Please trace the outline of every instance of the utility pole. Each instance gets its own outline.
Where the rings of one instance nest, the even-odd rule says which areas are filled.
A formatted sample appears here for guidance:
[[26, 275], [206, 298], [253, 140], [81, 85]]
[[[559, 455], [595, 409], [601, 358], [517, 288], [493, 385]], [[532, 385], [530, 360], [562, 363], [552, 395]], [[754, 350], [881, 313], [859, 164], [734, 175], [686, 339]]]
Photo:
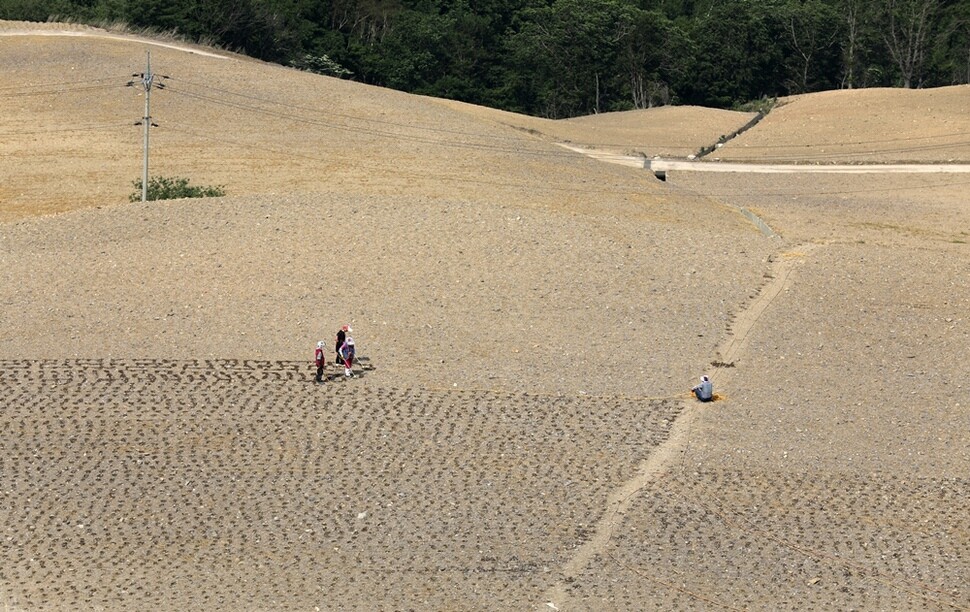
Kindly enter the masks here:
[[149, 166], [149, 134], [151, 122], [150, 121], [150, 94], [154, 79], [154, 76], [151, 71], [151, 66], [150, 49], [147, 53], [146, 73], [143, 76], [142, 82], [145, 92], [145, 108], [143, 120], [144, 130], [143, 173], [142, 174], [142, 202], [147, 201], [147, 193]]
[[[132, 76], [141, 78], [141, 83], [145, 92], [145, 106], [143, 120], [134, 125], [144, 125], [143, 163], [142, 182], [142, 202], [147, 201], [147, 196], [149, 176], [149, 137], [150, 127], [157, 127], [159, 125], [151, 122], [150, 105], [150, 94], [155, 82], [156, 75], [152, 72], [151, 65], [151, 56], [149, 49], [147, 53], [146, 72], [141, 74], [133, 74]], [[156, 86], [162, 90], [165, 86], [160, 83]], [[130, 81], [127, 86], [133, 86], [136, 81]], [[168, 78], [167, 76], [159, 75], [163, 78]]]

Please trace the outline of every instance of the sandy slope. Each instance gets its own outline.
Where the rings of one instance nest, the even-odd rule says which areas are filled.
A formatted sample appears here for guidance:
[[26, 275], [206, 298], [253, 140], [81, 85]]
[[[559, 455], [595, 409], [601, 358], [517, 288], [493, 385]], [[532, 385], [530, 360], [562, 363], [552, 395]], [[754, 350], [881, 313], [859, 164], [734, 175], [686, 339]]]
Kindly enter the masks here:
[[[236, 58], [222, 59], [157, 47], [151, 57], [170, 87], [152, 95], [157, 172], [228, 187], [227, 199], [124, 204], [140, 168], [139, 95], [122, 83], [144, 64], [144, 44], [100, 38], [1, 36], [0, 253], [1, 525], [9, 543], [0, 553], [0, 601], [8, 609], [553, 609], [571, 610], [688, 609], [957, 609], [969, 607], [970, 415], [962, 373], [970, 367], [969, 224], [961, 177], [670, 174], [664, 184], [642, 170], [601, 163], [555, 146], [560, 141], [625, 153], [689, 153], [745, 123], [747, 115], [700, 109], [656, 109], [554, 122], [365, 87]], [[967, 159], [941, 144], [965, 122], [964, 87], [922, 92], [835, 92], [795, 98], [718, 154], [774, 161], [811, 143], [840, 143], [838, 161], [856, 161], [876, 142], [891, 141], [879, 161]], [[365, 357], [357, 379], [312, 385], [307, 361], [314, 343], [351, 321]], [[686, 399], [685, 388], [703, 371], [713, 373], [721, 401], [702, 407]], [[769, 238], [739, 213], [754, 211], [777, 233]], [[920, 155], [899, 143], [926, 141]]]
[[[661, 109], [621, 115], [622, 126], [641, 125], [636, 131], [606, 127], [603, 122], [584, 120], [554, 122], [525, 118], [471, 106], [446, 103], [262, 64], [243, 58], [217, 60], [194, 53], [114, 39], [40, 36], [0, 36], [0, 48], [6, 67], [0, 79], [0, 94], [5, 102], [3, 137], [0, 149], [5, 171], [0, 220], [125, 201], [142, 169], [142, 130], [133, 125], [145, 113], [141, 87], [124, 88], [131, 74], [145, 71], [145, 50], [152, 50], [154, 71], [165, 76], [166, 90], [153, 93], [151, 114], [159, 127], [152, 130], [151, 175], [188, 177], [196, 184], [225, 185], [231, 195], [338, 190], [370, 194], [411, 193], [436, 197], [478, 198], [482, 193], [509, 197], [525, 188], [536, 193], [528, 205], [583, 207], [589, 186], [629, 189], [629, 176], [620, 183], [599, 169], [590, 174], [588, 161], [551, 144], [564, 138], [591, 145], [618, 144], [625, 151], [690, 153], [743, 123], [745, 115], [696, 109]], [[551, 166], [562, 173], [554, 184], [535, 178]], [[650, 181], [632, 182], [638, 194], [660, 193]], [[671, 134], [658, 128], [664, 123], [689, 126]]]
[[560, 120], [552, 120], [521, 115], [441, 99], [439, 103], [470, 113], [477, 117], [494, 121], [499, 124], [508, 125], [552, 141], [572, 144], [601, 151], [649, 157], [687, 157], [716, 142], [723, 136], [738, 130], [753, 118], [756, 114], [695, 107], [661, 107], [650, 109], [610, 113]]
[[818, 164], [837, 163], [957, 163], [970, 161], [970, 86], [962, 85], [926, 90], [874, 89], [824, 92], [783, 99], [755, 130], [748, 131], [719, 150], [715, 156], [725, 160], [751, 160], [777, 162], [793, 161]]

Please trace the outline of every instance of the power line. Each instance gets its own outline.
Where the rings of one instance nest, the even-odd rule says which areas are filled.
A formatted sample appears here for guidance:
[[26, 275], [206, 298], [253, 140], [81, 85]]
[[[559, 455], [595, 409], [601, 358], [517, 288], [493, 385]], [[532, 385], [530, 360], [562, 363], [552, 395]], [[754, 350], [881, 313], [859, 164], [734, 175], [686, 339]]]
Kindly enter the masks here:
[[[248, 111], [285, 120], [358, 134], [390, 138], [397, 140], [448, 147], [510, 153], [533, 156], [565, 159], [576, 158], [574, 153], [563, 151], [524, 151], [518, 147], [502, 146], [485, 143], [463, 142], [426, 136], [350, 126], [282, 111], [276, 111], [240, 102], [234, 102], [203, 94], [184, 90], [169, 86], [166, 90], [182, 96], [211, 103], [220, 106]], [[402, 124], [391, 124], [407, 129], [414, 129]]]
[[[353, 133], [445, 147], [504, 153], [539, 158], [574, 159], [575, 153], [567, 151], [529, 150], [504, 144], [521, 141], [505, 136], [473, 135], [487, 142], [465, 142], [412, 133], [418, 131], [439, 134], [472, 136], [465, 132], [422, 125], [407, 124], [375, 118], [358, 116], [282, 102], [263, 97], [200, 84], [185, 80], [174, 79], [177, 83], [212, 91], [239, 99], [235, 101], [207, 94], [168, 86], [156, 81], [156, 77], [168, 79], [170, 77], [152, 74], [149, 51], [146, 72], [132, 76], [140, 78], [146, 93], [146, 107], [142, 121], [135, 123], [144, 127], [143, 193], [147, 188], [149, 127], [157, 127], [150, 114], [150, 92], [153, 87], [166, 90], [189, 99], [293, 122]], [[799, 159], [867, 156], [881, 153], [923, 151], [951, 146], [970, 145], [970, 141], [947, 144], [933, 144], [879, 151], [801, 155]], [[59, 85], [83, 85], [69, 90], [45, 90], [30, 92], [0, 93], [6, 97], [82, 91], [118, 87], [112, 84], [84, 85], [89, 83], [101, 83], [109, 79], [93, 79], [84, 81], [64, 82]], [[329, 161], [323, 158], [297, 153], [291, 150], [277, 150], [228, 139], [205, 136], [182, 128], [176, 130], [198, 137], [271, 152], [275, 154], [321, 161]], [[758, 195], [770, 196], [833, 195], [890, 190], [868, 189], [805, 193], [795, 192], [748, 194], [702, 194], [711, 197]], [[347, 125], [323, 119], [306, 116], [306, 112], [331, 117], [339, 117], [370, 125], [374, 124], [400, 128], [401, 132]], [[15, 131], [10, 130], [0, 133], [6, 136], [14, 135], [97, 130], [103, 126], [81, 126], [69, 128]], [[904, 138], [838, 143], [842, 146], [927, 140], [940, 137], [910, 137]], [[466, 177], [451, 179], [439, 177], [443, 180], [458, 180], [488, 184], [508, 184]], [[248, 102], [263, 103], [285, 109], [276, 110]], [[786, 145], [766, 145], [762, 148], [781, 148]], [[588, 192], [588, 189], [568, 189], [564, 191]], [[766, 159], [788, 159], [788, 156], [773, 156]], [[51, 87], [39, 84], [16, 87]], [[958, 133], [944, 136], [948, 138], [966, 135]], [[793, 145], [802, 148], [825, 145]], [[950, 185], [963, 185], [967, 183], [957, 182]], [[104, 128], [116, 128], [113, 124]], [[126, 84], [131, 87], [136, 81]], [[908, 189], [903, 187], [891, 191]]]
[[[831, 159], [865, 157], [890, 153], [907, 153], [938, 150], [954, 147], [965, 147], [970, 146], [970, 141], [960, 141], [960, 142], [908, 147], [901, 147], [854, 152], [850, 151], [826, 153], [802, 153], [790, 155], [758, 155], [757, 159], [763, 161]], [[739, 146], [727, 149], [720, 157], [731, 159], [731, 152], [739, 153], [754, 147]], [[810, 145], [813, 146], [854, 146], [850, 143], [842, 145]], [[785, 148], [785, 145], [772, 145], [772, 148]], [[805, 145], [794, 145], [788, 148], [797, 148]], [[898, 141], [904, 142], [905, 138]]]
[[854, 141], [850, 142], [843, 141], [833, 142], [820, 142], [793, 144], [765, 145], [745, 145], [745, 148], [756, 149], [791, 148], [807, 148], [821, 146], [850, 146], [874, 144], [878, 144], [924, 140], [933, 140], [959, 137], [970, 136], [970, 132], [954, 132], [954, 133], [938, 136], [918, 136]]
[[326, 162], [331, 160], [322, 157], [309, 155], [297, 152], [290, 149], [286, 150], [277, 149], [224, 137], [219, 137], [207, 134], [201, 134], [192, 130], [181, 127], [176, 123], [166, 122], [166, 130], [177, 132], [202, 139], [229, 144], [237, 147], [248, 148], [289, 157], [296, 157], [316, 161]]
[[[913, 186], [855, 189], [824, 191], [815, 190], [808, 192], [736, 192], [706, 193], [693, 190], [689, 190], [699, 196], [714, 198], [743, 197], [773, 197], [849, 195], [859, 193], [913, 191], [925, 189], [925, 186]], [[603, 189], [578, 188], [560, 185], [542, 184], [518, 184], [505, 181], [493, 181], [462, 176], [435, 175], [408, 173], [395, 168], [394, 175], [409, 178], [434, 178], [438, 180], [481, 184], [508, 187], [516, 187], [573, 193], [599, 193]], [[297, 152], [290, 149], [283, 150], [243, 141], [199, 133], [191, 129], [168, 122], [165, 129], [186, 134], [197, 138], [224, 143], [239, 147], [286, 156], [324, 162], [332, 161], [331, 159]], [[387, 164], [370, 164], [366, 163], [355, 163], [356, 166], [386, 173], [388, 169]], [[968, 185], [970, 181], [958, 181], [936, 185], [938, 187], [946, 187]]]
[[115, 84], [103, 84], [101, 85], [91, 85], [80, 87], [66, 88], [24, 92], [0, 92], [0, 98], [11, 98], [28, 97], [50, 95], [57, 95], [67, 93], [72, 93], [98, 90], [119, 88], [123, 86]]
[[[603, 192], [603, 186], [589, 187], [582, 187], [548, 183], [517, 183], [505, 180], [491, 180], [463, 175], [436, 174], [407, 172], [396, 168], [390, 168], [385, 164], [354, 162], [354, 167], [385, 174], [391, 171], [396, 178], [419, 180], [433, 179], [444, 182], [453, 182], [465, 184], [477, 184], [507, 188], [528, 189], [534, 191], [546, 191], [568, 193], [586, 193], [591, 194]], [[317, 161], [329, 162], [334, 160], [294, 152], [290, 150], [279, 150], [255, 144], [207, 134], [203, 134], [166, 122], [166, 131], [176, 131], [202, 139], [215, 141], [256, 150]], [[642, 180], [647, 180], [645, 173]], [[631, 186], [630, 191], [636, 189]]]
[[[751, 149], [794, 148], [804, 148], [820, 146], [852, 146], [940, 139], [970, 136], [970, 132], [959, 132], [940, 136], [919, 136], [855, 141], [851, 142], [826, 142], [791, 145], [752, 145], [745, 147]], [[468, 136], [467, 132], [424, 125], [405, 124], [376, 118], [358, 116], [329, 110], [325, 112], [330, 116], [334, 116], [362, 122], [383, 124], [408, 129], [419, 129], [425, 131]], [[272, 99], [196, 83], [178, 78], [179, 83], [211, 90], [221, 93], [246, 99], [263, 102], [297, 110], [319, 113], [321, 109], [281, 102]], [[629, 147], [638, 145], [627, 143], [611, 143], [595, 142], [590, 146], [611, 147]], [[517, 138], [511, 136], [477, 135], [483, 138], [502, 141], [517, 142]], [[653, 147], [678, 145], [681, 143], [650, 143]], [[952, 145], [962, 145], [970, 144], [969, 142], [952, 143]], [[941, 144], [940, 147], [951, 145]]]
[[16, 89], [43, 88], [57, 87], [84, 84], [99, 83], [104, 83], [108, 82], [112, 83], [116, 83], [116, 79], [113, 77], [104, 77], [106, 78], [80, 80], [76, 81], [68, 81], [56, 83], [47, 83], [12, 85], [4, 86], [0, 87], [0, 91]]
[[[533, 150], [525, 152], [521, 147], [505, 146], [496, 143], [521, 143], [513, 136], [471, 135], [466, 132], [425, 125], [408, 124], [377, 118], [359, 116], [282, 102], [268, 98], [197, 83], [181, 79], [173, 79], [178, 83], [215, 92], [249, 101], [260, 102], [287, 109], [343, 118], [352, 121], [400, 128], [403, 132], [351, 126], [284, 111], [277, 111], [243, 102], [235, 102], [203, 93], [168, 87], [169, 90], [186, 97], [239, 110], [243, 110], [287, 120], [355, 133], [451, 147], [511, 153], [538, 157], [567, 158], [574, 156], [569, 152]], [[0, 96], [5, 98], [61, 94], [119, 87], [107, 82], [113, 79], [103, 78], [46, 84], [7, 86], [0, 88]], [[949, 147], [970, 146], [970, 141], [963, 140], [956, 142], [945, 142], [908, 147], [897, 147], [857, 152], [806, 153], [790, 155], [758, 156], [765, 160], [860, 158], [889, 153], [907, 153], [945, 149]], [[829, 142], [786, 145], [749, 145], [735, 150], [809, 149], [816, 147], [848, 147], [852, 146], [939, 140], [967, 136], [967, 131], [940, 136], [919, 136], [847, 142]], [[472, 136], [487, 142], [461, 142], [412, 134], [416, 131], [450, 135]], [[632, 147], [654, 148], [666, 145], [590, 143], [592, 147]], [[45, 88], [33, 91], [3, 91], [30, 88]], [[159, 83], [159, 88], [166, 87]], [[74, 85], [83, 86], [67, 88]]]
[[[287, 109], [343, 118], [351, 121], [389, 126], [412, 132], [416, 130], [433, 133], [470, 136], [467, 132], [426, 125], [407, 124], [373, 117], [366, 117], [283, 102], [266, 97], [239, 92], [182, 79], [172, 79], [178, 83], [246, 100], [269, 104]], [[442, 144], [442, 142], [418, 136], [349, 126], [290, 113], [277, 111], [237, 102], [231, 102], [202, 93], [172, 89], [182, 95], [230, 107], [352, 132], [409, 139], [413, 141]], [[0, 97], [13, 97], [47, 95], [114, 88], [111, 77], [105, 78], [0, 87]], [[744, 145], [743, 150], [808, 149], [816, 147], [843, 147], [941, 140], [969, 136], [970, 132], [959, 132], [940, 136], [918, 136], [867, 140], [789, 144]], [[841, 152], [759, 157], [770, 160], [803, 159], [829, 159], [843, 157], [862, 157], [881, 154], [926, 151], [970, 145], [970, 141], [963, 140], [956, 142], [943, 142], [912, 147], [897, 147], [858, 152]], [[504, 148], [482, 143], [456, 143], [445, 140], [444, 145], [471, 148], [483, 148], [507, 152], [521, 153], [519, 148]], [[593, 142], [588, 146], [607, 147], [633, 147], [654, 148], [673, 145], [652, 143], [613, 143]], [[515, 137], [479, 134], [474, 136], [488, 141], [511, 143], [522, 142]], [[537, 151], [531, 154], [554, 157], [569, 157], [570, 153]], [[7, 91], [7, 90], [43, 88], [35, 91]], [[60, 88], [84, 84], [80, 87]]]
[[131, 122], [117, 123], [82, 126], [58, 128], [50, 128], [30, 130], [0, 131], [0, 136], [19, 136], [24, 135], [47, 134], [81, 131], [94, 131], [119, 129], [123, 128], [127, 129], [131, 127]]
[[[201, 93], [169, 87], [169, 90], [184, 96], [232, 108], [249, 111], [292, 121], [355, 133], [392, 138], [449, 147], [511, 153], [538, 157], [567, 158], [574, 156], [569, 152], [533, 150], [524, 152], [521, 148], [486, 143], [460, 142], [452, 140], [443, 140], [419, 135], [368, 128], [350, 126], [283, 111], [276, 111], [242, 102], [234, 102]], [[970, 145], [970, 140], [954, 143], [944, 143], [857, 152], [824, 153], [801, 155], [796, 159], [825, 159], [851, 157], [862, 157], [890, 153], [902, 153], [945, 149], [950, 147]], [[393, 126], [408, 131], [417, 130], [469, 136], [463, 132], [416, 126], [326, 111], [329, 116], [339, 116], [364, 123], [375, 123]], [[212, 89], [249, 100], [261, 101], [287, 108], [318, 113], [323, 111], [295, 105], [289, 105], [254, 96], [214, 88]], [[929, 137], [913, 137], [875, 141], [871, 143], [890, 142], [908, 142], [927, 139]], [[792, 159], [792, 156], [761, 156], [760, 159], [775, 160]], [[851, 142], [847, 144], [836, 143], [831, 145], [811, 145], [816, 146], [853, 146]], [[498, 141], [517, 142], [507, 137], [499, 137]], [[595, 144], [591, 146], [637, 146], [633, 145], [613, 145]], [[771, 145], [782, 149], [783, 145]], [[479, 136], [488, 141], [488, 136]], [[853, 144], [866, 144], [865, 141]], [[956, 136], [947, 134], [946, 138]]]
[[[438, 133], [468, 136], [467, 132], [426, 125], [406, 124], [373, 117], [367, 117], [338, 112], [331, 109], [324, 111], [318, 108], [284, 102], [270, 98], [235, 91], [180, 78], [171, 78], [177, 83], [257, 102], [261, 102], [294, 110], [321, 113], [326, 112], [327, 116], [339, 117], [354, 121], [392, 126], [408, 130], [419, 130]], [[917, 136], [850, 141], [829, 141], [795, 144], [785, 144], [745, 145], [745, 149], [756, 150], [779, 149], [807, 149], [815, 147], [850, 146], [885, 144], [921, 141], [929, 141], [970, 136], [970, 132], [957, 132], [940, 136]], [[31, 85], [17, 85], [0, 87], [0, 92], [6, 90], [42, 87], [47, 89], [37, 92], [24, 92], [0, 93], [0, 96], [36, 95], [52, 93], [64, 93], [64, 89], [49, 89], [56, 87], [108, 82], [114, 79], [106, 78]], [[487, 140], [513, 142], [519, 141], [514, 136], [476, 135]], [[190, 96], [194, 95], [209, 101], [218, 101], [224, 104], [232, 104], [204, 94], [182, 90], [182, 93]], [[628, 147], [637, 145], [629, 143], [615, 143], [595, 142], [590, 146]], [[970, 141], [962, 141], [954, 143], [943, 143], [924, 146], [933, 148], [968, 145]], [[922, 148], [889, 149], [882, 152], [929, 150]], [[238, 107], [270, 113], [274, 112], [247, 105]], [[824, 156], [853, 155], [865, 155], [869, 152], [856, 153], [826, 154]], [[75, 88], [70, 91], [80, 91], [99, 88], [92, 85], [84, 88]], [[652, 146], [668, 146], [668, 144], [652, 144]], [[283, 116], [296, 117], [282, 112]], [[103, 86], [110, 89], [111, 84]]]
[[[926, 189], [926, 185], [914, 185], [912, 186], [898, 186], [879, 188], [844, 189], [827, 191], [818, 190], [806, 191], [773, 191], [769, 192], [757, 191], [729, 192], [705, 192], [683, 186], [688, 191], [696, 195], [713, 198], [732, 198], [779, 197], [851, 195], [862, 193], [875, 193], [909, 191], [917, 191]], [[957, 181], [933, 185], [934, 188], [956, 187], [970, 185], [970, 181]]]
[[[435, 126], [408, 124], [370, 117], [365, 117], [338, 112], [328, 108], [325, 112], [329, 116], [333, 116], [361, 122], [382, 124], [412, 130], [417, 129], [430, 132], [469, 136], [467, 131], [451, 130]], [[208, 85], [197, 84], [183, 79], [177, 79], [178, 83], [189, 85], [219, 92], [224, 94], [262, 102], [296, 110], [307, 111], [314, 113], [322, 113], [321, 109], [288, 103], [249, 94], [245, 94]], [[511, 136], [502, 136], [486, 134], [479, 134], [475, 136], [490, 140], [514, 142], [518, 142], [518, 138]]]

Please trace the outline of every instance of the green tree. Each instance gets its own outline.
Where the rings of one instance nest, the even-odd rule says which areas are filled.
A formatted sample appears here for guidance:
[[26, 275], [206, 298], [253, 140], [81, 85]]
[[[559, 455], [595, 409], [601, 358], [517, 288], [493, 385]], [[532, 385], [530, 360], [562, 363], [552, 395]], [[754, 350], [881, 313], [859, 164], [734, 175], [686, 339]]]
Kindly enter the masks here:
[[930, 50], [931, 41], [938, 21], [940, 6], [940, 0], [884, 0], [884, 38], [887, 48], [897, 70], [900, 85], [905, 88], [918, 87], [924, 85], [923, 76]]
[[516, 80], [517, 98], [520, 104], [545, 116], [555, 118], [598, 112], [609, 108], [611, 100], [616, 99], [618, 92], [608, 90], [618, 62], [620, 44], [631, 29], [628, 7], [617, 0], [555, 0], [551, 5], [525, 8], [519, 15], [514, 34], [507, 39], [513, 76]]
[[101, 22], [124, 21], [128, 19], [128, 13], [127, 0], [99, 0], [92, 8], [90, 15], [90, 19]]
[[442, 41], [448, 30], [447, 22], [438, 16], [426, 14], [411, 10], [403, 10], [388, 17], [378, 30], [367, 28], [367, 37], [351, 39], [360, 71], [367, 82], [406, 91], [424, 93], [430, 83], [441, 70], [441, 58], [439, 53], [442, 48]]
[[0, 19], [9, 20], [34, 21], [42, 22], [56, 16], [73, 16], [77, 5], [69, 0], [0, 0]]
[[631, 13], [630, 32], [622, 41], [622, 48], [619, 58], [619, 76], [625, 79], [624, 89], [633, 108], [645, 108], [668, 104], [676, 100], [676, 92], [688, 77], [693, 59], [693, 47], [687, 35], [662, 12], [637, 10]]
[[970, 83], [970, 3], [964, 2], [958, 2], [946, 8], [941, 20], [942, 26], [938, 37], [935, 41], [931, 61], [935, 82], [942, 84], [965, 84]]
[[560, 117], [678, 102], [727, 107], [784, 94], [832, 88], [895, 85], [914, 87], [970, 82], [970, 4], [965, 0], [579, 0], [0, 0], [0, 19], [44, 20], [56, 16], [86, 21], [123, 20], [140, 27], [176, 32], [192, 40], [218, 44], [267, 60], [379, 85], [553, 117]]
[[754, 99], [777, 96], [785, 77], [783, 46], [778, 42], [786, 40], [783, 22], [779, 18], [779, 6], [777, 2], [763, 3], [756, 7], [743, 0], [730, 0], [713, 7], [693, 23], [692, 38], [697, 47], [697, 58], [693, 82], [685, 86], [687, 101], [700, 105], [727, 108]]
[[192, 3], [182, 0], [128, 0], [128, 9], [127, 14], [130, 21], [135, 26], [165, 31], [177, 31], [187, 36], [196, 38], [205, 32], [204, 26], [196, 21], [192, 13]]
[[785, 82], [788, 93], [801, 93], [833, 88], [839, 86], [836, 80], [840, 62], [838, 42], [842, 36], [841, 29], [842, 25], [833, 7], [818, 0], [789, 0], [781, 13], [787, 34], [786, 40], [788, 77]]

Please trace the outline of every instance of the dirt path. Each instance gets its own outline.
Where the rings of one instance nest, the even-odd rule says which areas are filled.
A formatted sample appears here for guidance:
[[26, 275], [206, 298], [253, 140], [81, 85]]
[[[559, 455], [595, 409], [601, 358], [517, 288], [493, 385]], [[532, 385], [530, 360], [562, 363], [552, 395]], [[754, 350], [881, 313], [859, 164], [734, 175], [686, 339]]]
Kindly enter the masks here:
[[[579, 577], [594, 558], [606, 551], [614, 533], [624, 519], [628, 510], [640, 493], [677, 463], [682, 461], [690, 447], [690, 434], [702, 408], [692, 397], [683, 401], [683, 409], [671, 429], [669, 438], [638, 466], [637, 475], [623, 484], [608, 496], [605, 513], [596, 526], [594, 534], [563, 567], [560, 580], [543, 594], [541, 602], [535, 606], [536, 610], [568, 610], [569, 595], [566, 586]], [[763, 314], [789, 285], [793, 270], [819, 245], [805, 244], [783, 251], [772, 257], [767, 275], [770, 280], [763, 286], [757, 297], [736, 315], [731, 329], [717, 350], [717, 363], [732, 364], [743, 351], [749, 334]], [[722, 386], [729, 375], [729, 369], [721, 369], [710, 374], [713, 381]]]
[[561, 579], [543, 594], [541, 603], [536, 606], [535, 610], [563, 609], [569, 600], [566, 585], [582, 574], [591, 561], [606, 550], [614, 533], [639, 493], [667, 470], [669, 466], [683, 456], [689, 446], [689, 435], [698, 410], [696, 403], [685, 399], [683, 410], [671, 429], [670, 437], [638, 467], [637, 475], [612, 492], [607, 499], [606, 511], [596, 526], [594, 534], [563, 567]]
[[647, 159], [641, 156], [625, 155], [601, 151], [559, 143], [561, 147], [604, 162], [645, 169], [658, 173], [671, 171], [788, 174], [961, 174], [970, 173], [970, 164], [838, 164], [822, 165], [800, 164], [768, 164], [694, 161], [661, 159]]
[[[733, 363], [741, 352], [746, 342], [748, 335], [761, 316], [784, 289], [788, 286], [790, 278], [795, 266], [820, 245], [814, 244], [804, 244], [783, 252], [773, 257], [772, 264], [768, 273], [770, 280], [762, 289], [757, 298], [745, 309], [736, 316], [731, 332], [718, 350], [719, 357], [718, 361], [727, 364]], [[712, 380], [718, 374], [714, 373]]]

